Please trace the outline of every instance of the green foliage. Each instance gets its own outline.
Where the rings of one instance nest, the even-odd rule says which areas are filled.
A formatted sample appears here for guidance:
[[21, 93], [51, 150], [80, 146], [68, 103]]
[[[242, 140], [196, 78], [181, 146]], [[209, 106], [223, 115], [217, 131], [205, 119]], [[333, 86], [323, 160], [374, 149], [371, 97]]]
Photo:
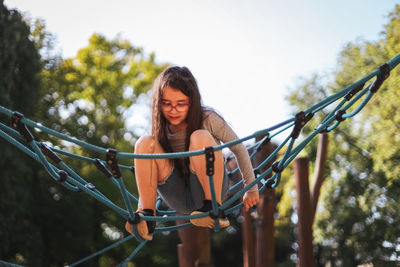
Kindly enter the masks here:
[[[128, 41], [118, 38], [110, 40], [99, 34], [93, 34], [89, 41], [89, 45], [78, 52], [76, 57], [63, 60], [59, 64], [44, 69], [42, 73], [42, 80], [45, 93], [41, 101], [42, 105], [42, 118], [46, 118], [46, 125], [56, 130], [98, 146], [115, 148], [120, 151], [133, 152], [134, 133], [126, 129], [125, 122], [128, 110], [135, 103], [138, 96], [149, 90], [155, 77], [164, 69], [165, 65], [155, 63], [155, 55], [145, 55], [142, 49], [136, 48]], [[70, 210], [75, 210], [75, 217], [81, 218], [83, 224], [89, 227], [86, 231], [80, 232], [82, 243], [72, 239], [67, 244], [76, 248], [70, 250], [75, 259], [71, 257], [61, 257], [65, 261], [71, 262], [97, 251], [116, 241], [106, 234], [105, 229], [111, 229], [116, 234], [122, 237], [125, 233], [124, 227], [125, 221], [102, 204], [88, 197], [80, 203], [79, 210], [73, 207], [76, 193], [65, 192], [65, 197], [62, 201], [69, 205]], [[69, 166], [73, 169], [82, 177], [93, 184], [105, 195], [118, 205], [124, 207], [119, 189], [115, 186], [98, 171], [94, 165], [87, 162], [65, 159]], [[135, 245], [129, 244], [115, 249], [101, 257], [101, 262], [120, 261], [130, 254]], [[94, 158], [103, 156], [67, 144], [59, 143], [55, 140], [51, 140], [53, 144], [60, 146], [77, 154]], [[135, 193], [134, 179], [131, 171], [123, 171], [124, 181], [132, 193]], [[94, 266], [98, 266], [100, 262], [96, 259], [91, 261]], [[128, 161], [120, 161], [124, 164], [133, 165]]]
[[[397, 110], [400, 97], [398, 86], [400, 79], [400, 69], [396, 68], [391, 75], [359, 115], [343, 122], [330, 135], [328, 159], [328, 176], [322, 190], [321, 201], [314, 226], [315, 244], [318, 249], [319, 264], [329, 263], [334, 266], [357, 266], [358, 264], [371, 262], [379, 266], [399, 259], [400, 253], [396, 248], [399, 244], [399, 231], [397, 226], [399, 219], [396, 213], [400, 208], [400, 199], [398, 194], [400, 171], [399, 118]], [[344, 47], [339, 57], [336, 70], [332, 75], [333, 79], [320, 78], [317, 74], [305, 79], [293, 90], [287, 98], [291, 104], [301, 109], [320, 98], [338, 91], [359, 79], [399, 53], [400, 49], [400, 5], [396, 6], [388, 16], [389, 22], [385, 27], [380, 40], [369, 42], [360, 40], [355, 43], [350, 43]], [[315, 158], [316, 142], [304, 149], [311, 159]], [[305, 126], [303, 135], [312, 131], [321, 118], [315, 117], [316, 122]], [[331, 110], [328, 108], [323, 111], [324, 116]]]
[[[374, 171], [383, 171], [385, 175], [390, 181], [390, 183], [397, 181], [400, 176], [400, 147], [395, 144], [400, 144], [400, 133], [399, 129], [400, 121], [400, 116], [398, 112], [398, 105], [400, 98], [400, 93], [398, 89], [400, 82], [400, 70], [397, 68], [391, 72], [390, 78], [378, 92], [377, 96], [373, 103], [372, 107], [368, 111], [367, 116], [373, 117], [369, 137], [372, 141], [370, 146], [371, 156], [374, 160]], [[384, 38], [377, 46], [377, 51], [381, 47], [382, 53], [373, 53], [373, 51], [366, 51], [365, 55], [379, 59], [388, 60], [400, 51], [400, 5], [397, 5], [394, 11], [389, 15], [390, 23], [385, 27]]]
[[40, 70], [40, 62], [39, 56], [33, 44], [29, 39], [30, 30], [23, 20], [21, 14], [14, 10], [8, 10], [2, 1], [0, 1], [0, 64], [1, 71], [0, 82], [0, 104], [8, 106], [11, 109], [15, 109], [27, 114], [31, 114], [35, 103], [38, 99], [39, 78], [37, 77]]
[[[75, 58], [63, 60], [55, 49], [56, 40], [53, 35], [47, 32], [44, 22], [40, 20], [24, 22], [22, 16], [16, 11], [8, 11], [1, 0], [0, 39], [2, 71], [0, 105], [17, 110], [49, 127], [99, 146], [116, 148], [120, 151], [133, 152], [134, 133], [126, 129], [125, 122], [129, 114], [128, 109], [134, 105], [139, 95], [148, 92], [154, 79], [166, 65], [156, 63], [154, 54], [146, 55], [141, 48], [136, 48], [129, 42], [120, 38], [109, 40], [99, 34], [95, 34], [90, 38], [88, 47], [81, 49]], [[116, 214], [97, 201], [82, 193], [72, 193], [53, 181], [41, 166], [6, 142], [4, 146], [1, 162], [2, 172], [0, 235], [2, 242], [0, 250], [0, 259], [31, 266], [59, 266], [74, 262], [116, 241], [106, 232], [110, 230], [119, 237], [126, 235], [123, 229], [125, 222]], [[118, 189], [90, 163], [64, 158], [65, 162], [82, 177], [93, 184], [118, 205], [124, 206]], [[120, 261], [129, 255], [137, 244], [129, 243], [88, 262], [86, 266], [104, 266]], [[32, 130], [36, 138], [78, 154], [93, 157], [102, 157], [46, 135]], [[134, 181], [131, 171], [123, 171], [125, 182], [131, 191], [135, 192]], [[166, 258], [163, 262], [171, 266], [171, 258]], [[176, 255], [172, 260], [172, 266], [176, 261]], [[133, 164], [127, 161], [120, 163]]]
[[141, 49], [133, 47], [128, 41], [119, 39], [109, 41], [104, 37], [95, 33], [90, 39], [88, 47], [81, 49], [75, 58], [65, 60], [56, 68], [44, 71], [43, 76], [48, 92], [43, 100], [44, 104], [51, 107], [47, 110], [47, 116], [56, 124], [51, 127], [58, 129], [63, 129], [67, 132], [76, 134], [77, 139], [88, 141], [93, 144], [121, 148], [129, 148], [129, 144], [125, 142], [123, 136], [126, 132], [124, 121], [124, 115], [129, 107], [134, 104], [138, 96], [151, 88], [152, 82], [156, 76], [166, 66], [155, 63], [154, 55], [146, 57]]
[[[0, 161], [1, 176], [0, 197], [0, 259], [15, 259], [20, 251], [26, 251], [28, 255], [33, 255], [37, 252], [34, 243], [27, 243], [28, 237], [35, 238], [37, 230], [33, 221], [32, 202], [35, 196], [29, 189], [35, 184], [35, 174], [38, 170], [38, 165], [11, 146], [1, 138], [0, 143], [2, 155]], [[24, 22], [21, 15], [16, 10], [8, 10], [2, 0], [0, 0], [0, 104], [24, 113], [29, 116], [33, 115], [33, 111], [39, 96], [39, 82], [38, 75], [40, 71], [40, 58], [33, 44], [29, 39], [29, 28]]]

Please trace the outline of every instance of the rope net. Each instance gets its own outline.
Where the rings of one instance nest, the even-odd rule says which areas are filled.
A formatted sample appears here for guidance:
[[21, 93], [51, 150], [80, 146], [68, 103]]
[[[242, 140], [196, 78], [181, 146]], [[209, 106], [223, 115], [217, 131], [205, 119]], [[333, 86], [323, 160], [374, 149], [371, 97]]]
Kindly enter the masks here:
[[[210, 216], [215, 219], [215, 232], [220, 230], [218, 217], [227, 216], [244, 205], [239, 200], [244, 194], [248, 190], [256, 184], [260, 184], [259, 190], [260, 194], [267, 188], [274, 188], [279, 185], [282, 171], [290, 164], [301, 151], [317, 134], [334, 130], [343, 121], [354, 116], [362, 110], [383, 83], [389, 76], [391, 71], [400, 63], [400, 54], [376, 69], [376, 70], [338, 92], [326, 98], [287, 120], [270, 127], [258, 131], [248, 136], [226, 143], [196, 151], [174, 153], [152, 154], [140, 154], [120, 152], [112, 148], [104, 148], [90, 144], [46, 127], [25, 117], [21, 113], [12, 111], [0, 105], [0, 112], [11, 119], [11, 127], [0, 122], [0, 136], [42, 165], [53, 179], [69, 190], [76, 192], [83, 191], [116, 212], [126, 220], [133, 222], [133, 229], [136, 239], [140, 242], [136, 249], [118, 266], [124, 266], [137, 254], [147, 241], [140, 237], [135, 225], [141, 220], [158, 222], [155, 232], [171, 231], [192, 226], [191, 222], [173, 226], [163, 226], [167, 222], [181, 220], [188, 220]], [[121, 173], [121, 169], [134, 171], [134, 166], [128, 166], [118, 163], [118, 159], [133, 159], [138, 158], [149, 159], [164, 158], [173, 159], [201, 155], [205, 155], [212, 196], [212, 210], [197, 215], [180, 215], [175, 211], [161, 209], [161, 199], [157, 199], [157, 211], [156, 216], [139, 216], [132, 207], [138, 205], [138, 198], [128, 191], [124, 183]], [[264, 136], [261, 140], [248, 147], [251, 159], [261, 150], [262, 146], [278, 135], [282, 134], [291, 131], [267, 158], [254, 168], [256, 179], [251, 183], [244, 187], [241, 180], [229, 188], [231, 195], [221, 206], [217, 205], [213, 184], [213, 163], [212, 158], [215, 152], [249, 140]], [[93, 163], [119, 190], [124, 203], [124, 207], [120, 207], [99, 191], [94, 184], [88, 182], [72, 169], [63, 161], [62, 157], [68, 157]], [[84, 149], [97, 153], [103, 159], [86, 157], [53, 147], [43, 142], [36, 141], [30, 129], [37, 129], [49, 135], [74, 144]], [[296, 143], [302, 128], [313, 118], [314, 114], [329, 107], [330, 111], [313, 131], [302, 140]], [[133, 238], [130, 234], [112, 245], [67, 266], [75, 266], [103, 253]], [[230, 176], [238, 172], [237, 168], [229, 172]], [[278, 153], [284, 154], [278, 161], [273, 161], [278, 157]]]

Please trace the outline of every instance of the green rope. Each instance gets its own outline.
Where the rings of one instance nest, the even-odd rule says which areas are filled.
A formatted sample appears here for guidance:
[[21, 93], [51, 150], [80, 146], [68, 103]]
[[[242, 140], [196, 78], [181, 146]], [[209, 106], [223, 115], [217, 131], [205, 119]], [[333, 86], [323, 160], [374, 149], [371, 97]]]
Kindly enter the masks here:
[[7, 262], [0, 260], [0, 267], [24, 267], [21, 265], [19, 265]]
[[132, 234], [118, 241], [107, 247], [92, 254], [73, 263], [66, 266], [64, 267], [71, 267], [76, 266], [93, 258], [101, 254], [106, 252], [119, 245], [133, 238]]
[[[157, 199], [157, 216], [141, 216], [140, 220], [160, 222], [154, 232], [170, 231], [190, 227], [190, 223], [174, 226], [161, 226], [162, 222], [181, 220], [186, 220], [200, 218], [212, 215], [217, 218], [220, 214], [228, 215], [242, 207], [243, 203], [233, 205], [235, 201], [242, 197], [249, 189], [259, 183], [263, 184], [259, 189], [259, 193], [268, 188], [274, 188], [279, 185], [282, 172], [316, 135], [325, 131], [329, 132], [338, 126], [342, 121], [355, 115], [362, 110], [382, 83], [387, 77], [389, 72], [400, 63], [400, 53], [378, 69], [340, 91], [315, 104], [306, 110], [287, 120], [265, 129], [256, 132], [243, 138], [212, 147], [212, 153], [261, 136], [268, 135], [248, 149], [254, 149], [250, 156], [252, 159], [262, 145], [276, 136], [292, 128], [292, 131], [282, 143], [261, 163], [254, 170], [257, 175], [255, 180], [242, 188], [218, 207], [215, 195], [213, 173], [208, 173], [212, 200], [212, 210], [201, 214], [191, 215], [176, 215], [176, 211], [167, 211], [159, 210], [161, 201]], [[104, 165], [105, 161], [89, 158], [71, 153], [55, 148], [49, 148], [50, 152], [69, 157], [94, 163], [99, 162], [104, 167], [103, 172], [119, 189], [125, 205], [125, 209], [116, 205], [92, 185], [88, 183], [61, 160], [55, 162], [61, 169], [50, 163], [42, 151], [42, 144], [25, 136], [23, 131], [14, 129], [0, 123], [0, 136], [26, 154], [42, 164], [51, 177], [72, 191], [83, 191], [109, 207], [125, 218], [135, 218], [131, 201], [138, 205], [138, 200], [126, 188], [121, 176], [116, 177], [110, 173]], [[22, 117], [18, 122], [32, 128], [36, 128], [50, 135], [75, 144], [83, 148], [106, 156], [109, 149], [96, 146], [58, 132], [26, 118]], [[155, 154], [142, 154], [115, 152], [115, 159], [133, 159], [137, 158], [146, 159], [166, 158], [171, 159], [193, 156], [205, 155], [207, 161], [206, 149], [186, 152]], [[343, 98], [311, 133], [295, 147], [295, 142], [302, 128], [311, 118], [314, 114], [326, 108], [341, 99]], [[136, 232], [135, 237], [140, 243], [135, 250], [125, 261], [121, 262], [121, 266], [131, 260], [146, 243], [138, 234], [135, 224], [132, 229]], [[100, 254], [132, 238], [129, 236], [104, 249], [69, 266], [74, 266]], [[288, 144], [282, 158], [266, 170], [261, 172], [272, 160], [276, 159], [278, 153]], [[11, 118], [15, 113], [0, 105], [0, 112]], [[110, 168], [120, 168], [133, 170], [131, 166], [122, 165], [116, 163]], [[232, 191], [238, 189], [244, 183], [240, 181], [228, 190]], [[363, 89], [363, 85], [376, 75], [376, 79]], [[345, 113], [356, 104], [364, 96], [360, 104], [350, 112]], [[216, 231], [219, 230], [218, 218], [216, 220]], [[25, 138], [28, 142], [29, 148], [23, 144]], [[231, 174], [238, 172], [236, 168]], [[277, 132], [270, 136], [270, 132]]]

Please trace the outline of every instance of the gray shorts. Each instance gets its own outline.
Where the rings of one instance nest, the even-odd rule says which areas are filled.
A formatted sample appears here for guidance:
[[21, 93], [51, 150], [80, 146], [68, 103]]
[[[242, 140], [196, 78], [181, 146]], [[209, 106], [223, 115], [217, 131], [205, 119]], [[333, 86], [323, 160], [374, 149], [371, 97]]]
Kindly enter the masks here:
[[[203, 205], [203, 200], [205, 199], [204, 192], [198, 179], [197, 175], [192, 172], [190, 172], [188, 179], [185, 181], [182, 177], [182, 175], [178, 168], [174, 167], [173, 171], [163, 184], [158, 184], [158, 193], [164, 202], [168, 207], [181, 213], [188, 214], [195, 210], [200, 209]], [[224, 173], [221, 196], [222, 202], [226, 199], [229, 187], [229, 182], [226, 171]]]

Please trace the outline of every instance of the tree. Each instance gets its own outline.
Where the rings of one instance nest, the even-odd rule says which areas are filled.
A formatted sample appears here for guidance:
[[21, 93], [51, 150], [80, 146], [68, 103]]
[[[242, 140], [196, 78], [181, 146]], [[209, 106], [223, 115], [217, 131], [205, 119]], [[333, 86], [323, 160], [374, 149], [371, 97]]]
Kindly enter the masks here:
[[[142, 48], [136, 48], [130, 42], [119, 37], [109, 40], [99, 34], [94, 34], [89, 41], [89, 46], [80, 50], [75, 58], [63, 60], [54, 48], [56, 40], [46, 29], [44, 21], [25, 19], [16, 11], [8, 11], [1, 0], [0, 36], [2, 77], [0, 78], [1, 88], [0, 105], [23, 112], [27, 116], [49, 127], [93, 144], [105, 147], [112, 147], [124, 152], [132, 152], [135, 134], [126, 128], [125, 122], [129, 110], [141, 94], [145, 94], [151, 87], [153, 80], [167, 65], [156, 63], [154, 54], [146, 55]], [[123, 229], [124, 222], [115, 214], [96, 201], [83, 194], [73, 193], [58, 185], [51, 179], [41, 166], [4, 141], [4, 156], [1, 161], [3, 168], [1, 203], [1, 234], [2, 246], [0, 252], [2, 260], [34, 266], [57, 266], [73, 262], [116, 241], [105, 235], [105, 228], [124, 235], [119, 229]], [[93, 183], [105, 194], [118, 204], [123, 204], [117, 188], [112, 188], [109, 181], [90, 164], [65, 158], [65, 161], [86, 180]], [[96, 157], [101, 156], [64, 143], [57, 139], [32, 130], [37, 140], [49, 141], [55, 146], [67, 149], [81, 155]], [[132, 251], [132, 247], [124, 246], [90, 263], [94, 266], [120, 261]], [[134, 191], [132, 172], [125, 172], [129, 179], [125, 181], [129, 188]], [[15, 158], [21, 159], [18, 163]]]
[[30, 29], [23, 20], [21, 14], [14, 10], [8, 10], [3, 1], [0, 1], [0, 13], [1, 25], [0, 29], [1, 39], [0, 45], [1, 51], [0, 58], [2, 74], [0, 78], [0, 103], [7, 106], [11, 109], [15, 109], [28, 114], [32, 114], [33, 107], [38, 99], [39, 80], [37, 76], [40, 71], [40, 59], [32, 41], [29, 40]]
[[[0, 239], [2, 244], [0, 248], [0, 259], [15, 259], [20, 251], [24, 251], [29, 255], [34, 255], [37, 251], [34, 244], [27, 242], [28, 237], [34, 238], [36, 234], [31, 205], [34, 195], [32, 191], [26, 190], [34, 185], [34, 176], [38, 169], [38, 165], [1, 138], [0, 143], [2, 150], [2, 156], [0, 160], [1, 175], [0, 204]], [[0, 84], [0, 105], [19, 111], [28, 116], [33, 116], [39, 97], [39, 88], [40, 84], [39, 75], [41, 69], [40, 58], [33, 43], [29, 38], [30, 30], [18, 11], [8, 9], [1, 0], [0, 5], [0, 67], [1, 71]]]
[[[155, 54], [146, 55], [142, 49], [134, 47], [130, 42], [119, 37], [110, 40], [99, 34], [93, 34], [89, 41], [89, 45], [78, 52], [76, 57], [63, 60], [57, 65], [44, 69], [42, 73], [43, 88], [46, 92], [42, 100], [41, 118], [45, 120], [47, 126], [97, 146], [116, 148], [118, 151], [133, 152], [133, 145], [136, 136], [132, 131], [127, 129], [125, 123], [129, 109], [134, 105], [140, 94], [145, 94], [150, 88], [155, 78], [167, 65], [155, 63]], [[55, 194], [63, 196], [59, 202], [68, 210], [76, 212], [75, 219], [78, 215], [80, 227], [85, 226], [81, 231], [77, 230], [72, 236], [80, 236], [80, 239], [71, 239], [70, 243], [61, 245], [70, 247], [71, 254], [64, 253], [62, 260], [70, 262], [79, 259], [116, 241], [105, 235], [103, 228], [112, 229], [121, 236], [125, 233], [123, 229], [124, 221], [101, 203], [86, 196], [79, 196], [57, 187]], [[98, 171], [94, 165], [87, 162], [72, 160], [65, 158], [66, 162], [83, 178], [95, 185], [98, 189], [117, 204], [124, 206], [119, 190]], [[113, 258], [117, 261], [122, 259], [129, 254], [129, 247], [121, 247], [110, 254], [92, 262], [95, 267], [101, 262], [107, 262]], [[57, 140], [49, 139], [57, 145], [83, 156], [103, 158], [103, 156], [81, 148], [57, 142]], [[123, 176], [129, 189], [135, 194], [134, 178], [131, 171], [124, 171]], [[64, 227], [68, 229], [72, 223], [63, 221], [55, 232], [60, 231]], [[80, 200], [79, 211], [74, 210], [75, 200]], [[57, 257], [53, 257], [50, 263], [57, 263]], [[120, 161], [128, 166], [134, 162]], [[83, 244], [79, 248], [75, 247], [77, 243]], [[56, 243], [54, 247], [61, 246]]]

